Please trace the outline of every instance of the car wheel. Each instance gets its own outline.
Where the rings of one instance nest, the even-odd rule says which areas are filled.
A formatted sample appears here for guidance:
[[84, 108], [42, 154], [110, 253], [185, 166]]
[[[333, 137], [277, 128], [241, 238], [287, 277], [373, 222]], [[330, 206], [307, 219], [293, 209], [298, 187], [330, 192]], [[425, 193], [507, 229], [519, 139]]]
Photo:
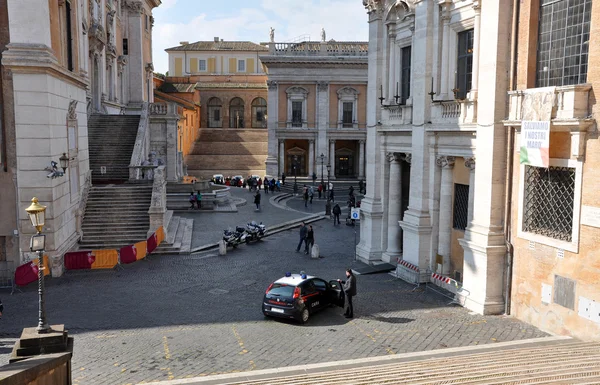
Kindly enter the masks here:
[[309, 319], [310, 315], [309, 310], [306, 308], [304, 308], [301, 314], [301, 322], [303, 323], [307, 323]]

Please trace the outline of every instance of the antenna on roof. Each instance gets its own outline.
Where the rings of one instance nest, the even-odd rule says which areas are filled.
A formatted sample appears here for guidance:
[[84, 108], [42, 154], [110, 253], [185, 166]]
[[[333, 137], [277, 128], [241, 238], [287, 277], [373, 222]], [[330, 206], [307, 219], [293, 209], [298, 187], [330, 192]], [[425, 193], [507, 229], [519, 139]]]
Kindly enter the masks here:
[[307, 42], [311, 41], [310, 39], [310, 35], [308, 34], [303, 34], [286, 41], [288, 43], [292, 43]]

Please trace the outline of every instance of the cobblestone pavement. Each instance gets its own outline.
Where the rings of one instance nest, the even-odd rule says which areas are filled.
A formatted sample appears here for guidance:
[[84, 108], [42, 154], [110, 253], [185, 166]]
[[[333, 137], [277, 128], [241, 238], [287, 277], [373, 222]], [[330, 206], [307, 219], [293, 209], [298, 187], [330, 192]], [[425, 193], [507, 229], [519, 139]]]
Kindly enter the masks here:
[[235, 228], [236, 225], [244, 225], [253, 220], [264, 223], [267, 227], [272, 226], [309, 215], [311, 213], [306, 214], [278, 208], [269, 203], [269, 199], [275, 195], [269, 194], [265, 194], [261, 190], [261, 212], [255, 212], [256, 207], [253, 203], [254, 194], [251, 194], [247, 189], [237, 188], [231, 188], [232, 195], [237, 198], [242, 198], [246, 200], [248, 204], [242, 206], [238, 206], [238, 213], [232, 213], [200, 212], [190, 210], [189, 212], [177, 212], [175, 215], [186, 218], [194, 219], [194, 226], [192, 242], [192, 248], [194, 248], [211, 243], [217, 242], [222, 238], [223, 230], [230, 228]]
[[[304, 271], [328, 279], [342, 278], [345, 266], [353, 266], [352, 227], [342, 226], [335, 227], [326, 220], [312, 224], [323, 258], [314, 261], [302, 253], [294, 252], [299, 237], [296, 230], [279, 233], [255, 244], [245, 245], [221, 258], [213, 254], [155, 257], [126, 266], [122, 271], [69, 272], [65, 278], [49, 280], [47, 287], [47, 309], [49, 321], [54, 324], [64, 323], [75, 338], [73, 365], [73, 385], [121, 385], [215, 374], [368, 357], [449, 347], [483, 344], [545, 336], [544, 332], [511, 318], [476, 315], [461, 307], [447, 305], [448, 299], [429, 291], [412, 291], [413, 287], [387, 274], [357, 276], [358, 294], [355, 300], [355, 320], [342, 317], [342, 308], [330, 308], [313, 316], [306, 325], [263, 318], [260, 301], [268, 284], [288, 272]], [[7, 363], [10, 347], [24, 326], [34, 326], [37, 319], [37, 299], [34, 286], [29, 286], [22, 293], [3, 296], [5, 312], [0, 322], [0, 362]]]

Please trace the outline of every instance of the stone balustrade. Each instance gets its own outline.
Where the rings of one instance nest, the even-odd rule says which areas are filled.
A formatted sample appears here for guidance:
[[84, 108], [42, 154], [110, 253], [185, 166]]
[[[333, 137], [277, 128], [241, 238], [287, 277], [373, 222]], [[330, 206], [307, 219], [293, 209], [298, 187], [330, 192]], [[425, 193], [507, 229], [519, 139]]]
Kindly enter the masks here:
[[587, 84], [566, 86], [535, 88], [523, 90], [509, 91], [509, 107], [508, 122], [519, 122], [525, 120], [553, 120], [562, 121], [577, 119], [584, 119], [588, 118], [590, 114], [588, 101], [591, 86]]
[[436, 124], [450, 125], [475, 124], [477, 121], [476, 117], [477, 115], [476, 110], [477, 102], [473, 100], [453, 100], [449, 101], [437, 101], [432, 104], [431, 109], [431, 123]]
[[382, 108], [382, 125], [388, 127], [403, 125], [408, 125], [412, 123], [412, 106], [408, 105], [396, 105]]
[[166, 115], [168, 112], [168, 105], [165, 103], [150, 103], [149, 107], [149, 111], [150, 115]]
[[269, 54], [277, 56], [361, 56], [368, 57], [368, 43], [364, 42], [309, 42], [285, 43], [269, 43]]

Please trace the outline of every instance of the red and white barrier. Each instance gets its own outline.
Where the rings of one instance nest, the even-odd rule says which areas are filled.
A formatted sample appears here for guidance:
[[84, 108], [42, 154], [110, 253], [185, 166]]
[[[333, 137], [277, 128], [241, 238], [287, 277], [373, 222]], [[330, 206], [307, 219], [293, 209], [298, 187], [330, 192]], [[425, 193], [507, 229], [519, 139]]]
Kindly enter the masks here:
[[398, 257], [397, 262], [398, 264], [403, 266], [407, 268], [416, 272], [418, 272], [420, 271], [419, 267], [412, 264], [406, 261], [399, 258]]

